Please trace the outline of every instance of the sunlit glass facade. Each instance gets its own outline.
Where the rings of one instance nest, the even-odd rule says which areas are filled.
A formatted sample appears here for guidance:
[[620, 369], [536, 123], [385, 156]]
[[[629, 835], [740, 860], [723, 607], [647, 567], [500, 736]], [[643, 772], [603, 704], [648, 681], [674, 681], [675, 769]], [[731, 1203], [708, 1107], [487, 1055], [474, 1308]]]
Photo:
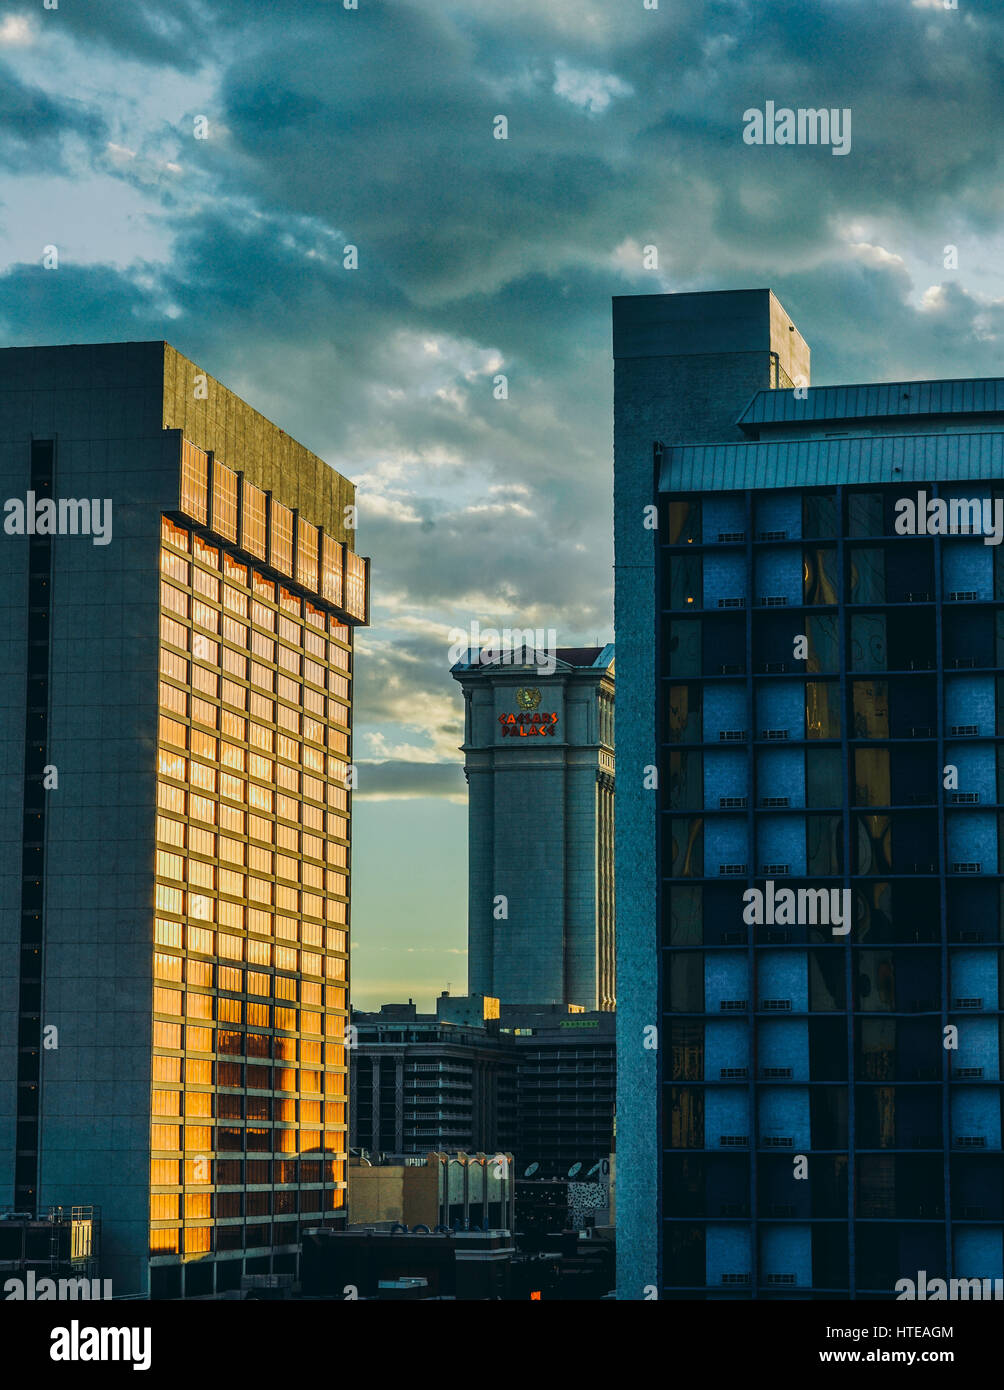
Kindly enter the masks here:
[[[150, 1248], [154, 1297], [179, 1294], [179, 1263], [186, 1264], [185, 1293], [210, 1282], [191, 1271], [192, 1260], [218, 1263], [214, 1287], [234, 1286], [243, 1273], [293, 1273], [301, 1229], [342, 1222], [345, 1203], [347, 1147], [347, 1027], [352, 630], [322, 593], [319, 530], [184, 440], [179, 511], [163, 517], [160, 554], [160, 645], [150, 1184]], [[365, 618], [365, 563], [324, 536], [327, 571], [350, 556], [345, 591], [356, 621]], [[270, 567], [261, 562], [267, 526]], [[248, 544], [237, 548], [239, 520]]]

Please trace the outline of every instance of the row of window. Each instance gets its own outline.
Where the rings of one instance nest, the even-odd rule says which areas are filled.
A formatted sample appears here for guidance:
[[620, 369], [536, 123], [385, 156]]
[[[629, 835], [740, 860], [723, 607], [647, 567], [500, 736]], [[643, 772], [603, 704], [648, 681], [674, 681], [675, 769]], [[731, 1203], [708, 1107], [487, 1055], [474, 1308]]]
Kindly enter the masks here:
[[[243, 903], [225, 901], [212, 895], [216, 892], [230, 892], [235, 899], [243, 899], [260, 904], [262, 912], [274, 906], [278, 914], [299, 914], [306, 918], [335, 923], [347, 921], [347, 905], [344, 901], [276, 883], [272, 881], [203, 864], [202, 869], [213, 869], [215, 882], [209, 883], [209, 873], [194, 874], [191, 867], [200, 861], [188, 861], [191, 883], [201, 878], [208, 881], [199, 884], [199, 891], [158, 883], [155, 892], [156, 911], [192, 918], [197, 922], [212, 923], [240, 929], [245, 915]], [[219, 953], [224, 954], [221, 932], [216, 940]]]
[[[154, 979], [180, 983], [184, 975], [185, 983], [194, 988], [203, 987], [267, 998], [287, 999], [316, 1005], [320, 1003], [319, 985], [291, 976], [199, 959], [191, 959], [180, 955], [157, 950], [153, 957]], [[346, 958], [329, 954], [311, 959], [314, 953], [302, 952], [308, 966], [323, 964], [324, 974], [329, 979], [343, 980], [346, 973]], [[281, 948], [276, 948], [277, 957]]]
[[[175, 748], [188, 749], [197, 756], [244, 774], [290, 789], [291, 784], [283, 779], [283, 763], [247, 747], [217, 737], [162, 713], [159, 719], [159, 741]], [[347, 736], [332, 728], [329, 732], [330, 743], [344, 756], [329, 755], [326, 762], [324, 752], [282, 734], [278, 734], [277, 749], [278, 757], [294, 764], [294, 769], [301, 766], [323, 776], [344, 779], [346, 765], [344, 757], [348, 743]], [[273, 730], [261, 730], [260, 743], [270, 743], [276, 738]]]
[[[323, 1074], [325, 1078], [325, 1090], [338, 1093], [344, 1089], [344, 1076], [340, 1072], [326, 1070], [332, 1067], [344, 1067], [344, 1043], [331, 1042], [229, 1028], [208, 1026], [196, 1024], [183, 1025], [167, 1020], [159, 1019], [154, 1021], [153, 1038], [155, 1048], [176, 1052], [182, 1050], [182, 1040], [187, 1053], [217, 1053], [219, 1067], [228, 1058], [253, 1058], [255, 1067], [267, 1065], [267, 1059], [272, 1059], [293, 1075], [298, 1067], [325, 1067], [325, 1072], [310, 1071], [311, 1084], [301, 1088], [320, 1092], [321, 1086], [313, 1082]], [[344, 1038], [345, 1018], [331, 1014], [332, 1033], [335, 1038]], [[192, 1066], [194, 1061], [205, 1062], [205, 1058], [193, 1059], [189, 1057], [186, 1066]], [[298, 1089], [294, 1087], [280, 1086], [275, 1089]], [[234, 1067], [244, 1065], [234, 1061]]]
[[208, 526], [226, 540], [292, 578], [303, 587], [318, 593], [328, 602], [364, 622], [366, 615], [366, 567], [363, 559], [232, 470], [215, 459], [210, 471], [208, 455], [185, 439], [182, 443], [180, 509], [202, 526]]
[[[151, 1221], [171, 1221], [226, 1220], [296, 1214], [321, 1210], [322, 1190], [292, 1187], [275, 1191], [219, 1192], [156, 1193], [151, 1196]], [[340, 1162], [332, 1166], [340, 1172], [344, 1169]]]
[[[279, 890], [281, 880], [320, 892], [343, 895], [347, 894], [347, 879], [344, 874], [283, 855], [273, 856], [270, 851], [252, 849], [251, 854], [261, 862], [250, 866], [256, 873], [274, 874], [276, 882], [264, 879], [203, 860], [158, 849], [156, 857], [156, 872], [159, 878], [181, 882], [210, 893], [217, 892], [239, 898], [245, 896], [268, 907], [273, 901], [273, 889]], [[233, 863], [243, 863], [243, 843], [224, 840], [221, 851]], [[294, 897], [290, 895], [280, 900], [277, 894], [276, 905], [297, 910]], [[199, 852], [197, 838], [191, 851]], [[236, 848], [227, 851], [227, 842]], [[331, 920], [346, 920], [335, 915]], [[315, 909], [311, 915], [320, 915]]]
[[[306, 974], [321, 975], [321, 951], [345, 953], [347, 948], [347, 933], [345, 929], [297, 919], [236, 903], [220, 902], [217, 906], [220, 919], [227, 918], [228, 932], [217, 932], [210, 928], [159, 917], [155, 919], [155, 941], [158, 946], [174, 947], [207, 956], [221, 956], [227, 961], [247, 961], [249, 965], [272, 966], [280, 970], [299, 970]], [[293, 942], [317, 949], [298, 951]], [[275, 936], [275, 942], [259, 938]], [[258, 935], [242, 935], [245, 930]]]
[[[661, 571], [661, 606], [674, 610], [752, 608], [755, 623], [765, 609], [837, 604], [841, 592], [838, 548], [814, 546], [763, 551], [757, 558], [751, 579], [747, 574], [745, 556], [738, 552], [728, 555], [689, 551], [665, 555]], [[845, 557], [844, 599], [851, 604], [930, 604], [936, 600], [935, 561], [933, 543], [925, 542], [904, 549], [854, 548]], [[966, 549], [952, 548], [942, 551], [940, 600], [954, 607], [960, 603], [1004, 601], [1004, 559], [997, 548], [984, 553], [981, 542], [971, 541]]]
[[[273, 864], [284, 871], [277, 875], [299, 881], [301, 860], [327, 861], [330, 865], [348, 867], [348, 845], [305, 832], [300, 833], [296, 827], [284, 825], [251, 813], [249, 819], [249, 840], [279, 845], [280, 852], [274, 854], [270, 849], [163, 815], [157, 816], [157, 840], [206, 857], [217, 857], [228, 862], [247, 866], [255, 871], [270, 874], [278, 871]], [[208, 805], [193, 810], [193, 819], [208, 819], [197, 814], [198, 809], [216, 809], [216, 804], [204, 798]], [[302, 869], [309, 870], [320, 866], [302, 863]], [[284, 872], [297, 865], [297, 872]]]
[[[260, 813], [272, 814], [283, 791], [289, 794], [287, 800], [299, 805], [301, 797], [340, 810], [347, 809], [347, 764], [337, 764], [337, 771], [328, 775], [340, 777], [341, 784], [334, 782], [325, 783], [322, 778], [279, 764], [275, 770], [278, 787], [250, 782], [236, 773], [220, 771], [215, 767], [161, 748], [158, 755], [158, 771], [161, 776], [183, 783], [189, 783], [210, 797], [216, 796], [251, 807]], [[314, 829], [321, 829], [323, 814], [319, 805], [313, 818], [303, 815], [303, 823]]]
[[[159, 781], [158, 786], [158, 805], [161, 809], [211, 825], [215, 825], [232, 836], [244, 836], [270, 844], [274, 843], [294, 854], [299, 844], [306, 856], [305, 846], [314, 849], [321, 833], [348, 840], [348, 819], [346, 815], [307, 804], [282, 792], [278, 792], [265, 814], [250, 812], [237, 805], [226, 805], [185, 787]], [[329, 789], [329, 805], [332, 791], [340, 794], [333, 801], [343, 810], [347, 809], [348, 789], [334, 787]], [[325, 859], [333, 863], [330, 850], [330, 841], [326, 841]], [[305, 828], [301, 835], [295, 825], [301, 818]], [[180, 766], [175, 759], [169, 759], [172, 769]], [[321, 858], [316, 853], [306, 857]], [[201, 779], [203, 775], [201, 771], [195, 775]]]
[[[309, 648], [310, 631], [280, 617], [280, 627], [286, 623], [292, 635], [277, 643], [274, 638], [256, 630], [250, 630], [250, 650], [258, 660], [275, 665], [324, 689], [326, 678], [325, 671], [326, 645], [330, 648], [332, 664], [335, 668], [347, 669], [348, 653], [333, 643], [326, 644], [321, 636], [316, 639], [317, 658], [301, 653], [298, 645], [288, 645], [290, 641], [298, 644], [302, 635]], [[249, 629], [247, 625], [196, 598], [166, 581], [161, 581], [161, 605], [164, 610], [216, 637], [220, 637], [231, 646], [246, 651], [249, 647]]]
[[[242, 696], [237, 682], [250, 682], [254, 690], [282, 700], [320, 719], [325, 717], [326, 703], [323, 693], [252, 658], [249, 666], [247, 657], [228, 645], [222, 648], [222, 667], [234, 680], [224, 680], [224, 690], [231, 698], [225, 700], [241, 711], [248, 707], [247, 690]], [[215, 667], [220, 667], [221, 651], [219, 642], [205, 636], [162, 614], [160, 621], [160, 635], [163, 642], [187, 654], [190, 647], [194, 659]], [[211, 679], [212, 671], [204, 681], [198, 666], [192, 670], [192, 685], [204, 693], [215, 693], [217, 682]], [[333, 671], [329, 671], [328, 680], [330, 692], [346, 697], [347, 693], [343, 678]], [[335, 702], [331, 705], [333, 718], [346, 722], [344, 707]]]
[[[854, 942], [940, 942], [945, 926], [952, 946], [1004, 941], [1004, 881], [948, 881], [944, 925], [939, 895], [921, 878], [896, 881], [857, 882], [852, 888], [851, 909]], [[777, 919], [781, 909], [763, 913], [763, 924], [754, 927], [742, 922], [744, 886], [720, 881], [704, 884], [671, 884], [663, 894], [663, 941], [670, 946], [746, 944], [750, 938], [761, 945], [775, 942], [834, 941], [828, 925], [800, 925]], [[774, 889], [790, 889], [797, 895], [801, 888], [819, 886], [788, 878]], [[763, 879], [756, 885], [765, 892]]]
[[[673, 1084], [663, 1087], [663, 1134], [667, 1149], [764, 1148], [798, 1153], [804, 1146], [816, 1150], [847, 1150], [849, 1141], [849, 1113], [853, 1102], [855, 1125], [854, 1150], [903, 1148], [938, 1150], [946, 1147], [943, 1137], [943, 1087], [917, 1085], [855, 1086], [853, 1099], [844, 1085], [805, 1085], [794, 1089], [758, 1088], [757, 1108], [760, 1124], [753, 1124], [746, 1091]], [[953, 1088], [953, 1102], [975, 1102], [969, 1106], [954, 1104], [948, 1136], [948, 1148], [1001, 1150], [1001, 1086]], [[786, 1108], [774, 1104], [775, 1096]]]
[[[297, 1073], [300, 1066], [311, 1071], [320, 1063], [322, 1046], [326, 1067], [345, 1067], [345, 1048], [339, 1044], [321, 1044], [312, 1039], [300, 1038], [301, 1062], [274, 1066], [269, 1062], [244, 1063], [221, 1059], [216, 1061], [202, 1057], [156, 1054], [153, 1059], [152, 1077], [155, 1082], [184, 1082], [185, 1087], [208, 1086], [244, 1090], [298, 1092]], [[316, 1056], [308, 1056], [307, 1051], [317, 1048]]]
[[[206, 726], [265, 754], [300, 762], [316, 771], [324, 771], [324, 760], [321, 751], [310, 747], [310, 742], [323, 746], [326, 738], [328, 748], [342, 755], [348, 754], [348, 733], [330, 726], [326, 730], [322, 722], [309, 716], [299, 719], [296, 712], [283, 705], [278, 708], [280, 730], [248, 719], [244, 716], [194, 694], [187, 689], [162, 680], [159, 687], [159, 700], [162, 709]], [[338, 722], [348, 724], [348, 707], [336, 704], [333, 714]], [[310, 740], [303, 745], [297, 740], [302, 728], [304, 740]], [[293, 735], [281, 731], [288, 727]]]
[[346, 1134], [344, 1129], [327, 1131], [320, 1127], [274, 1127], [264, 1122], [248, 1123], [244, 1126], [232, 1124], [177, 1124], [154, 1122], [151, 1126], [151, 1149], [159, 1156], [195, 1152], [209, 1157], [215, 1153], [270, 1153], [276, 1155], [302, 1154], [323, 1151], [336, 1156], [346, 1152]]
[[[997, 500], [1003, 496], [999, 488], [990, 489], [984, 480], [946, 484], [922, 483], [901, 484], [881, 489], [844, 489], [842, 515], [835, 489], [788, 491], [777, 489], [763, 490], [752, 496], [753, 542], [808, 538], [904, 538], [895, 526], [901, 514], [895, 504], [905, 496], [915, 501], [919, 490], [930, 500], [940, 494], [946, 499], [945, 524], [952, 536], [985, 535], [982, 508], [968, 505], [977, 499]], [[725, 493], [709, 497], [661, 499], [660, 534], [668, 545], [734, 543], [746, 540], [746, 499], [743, 493]]]
[[283, 1158], [272, 1160], [257, 1158], [243, 1160], [230, 1158], [209, 1159], [197, 1157], [182, 1160], [163, 1158], [152, 1159], [150, 1165], [151, 1184], [156, 1187], [203, 1186], [230, 1187], [284, 1185], [314, 1185], [344, 1180], [343, 1166], [334, 1160], [305, 1157], [297, 1159]]
[[[742, 816], [667, 817], [662, 875], [675, 878], [734, 877], [827, 877], [844, 875], [843, 817], [812, 812], [799, 820], [763, 818], [757, 822], [755, 854], [748, 835], [746, 820]], [[940, 835], [936, 813], [899, 810], [893, 814], [853, 815], [850, 830], [850, 865], [846, 871], [855, 876], [888, 875], [933, 875], [939, 872]], [[1004, 812], [988, 812], [989, 826], [981, 824], [970, 833], [974, 818], [971, 812], [961, 811], [948, 813], [949, 842], [946, 869], [951, 874], [1004, 874]]]
[[[210, 1020], [232, 1025], [246, 1023], [250, 1026], [302, 1031], [317, 1034], [322, 1033], [322, 1017], [325, 1032], [335, 1033], [330, 1016], [321, 1014], [321, 997], [302, 1001], [299, 1008], [192, 991], [183, 991], [155, 985], [153, 992], [154, 1013], [161, 1015]], [[324, 990], [323, 1006], [327, 1009], [343, 1009], [345, 1005], [345, 990], [339, 986], [327, 985]], [[303, 986], [310, 993], [316, 993], [306, 981]]]
[[[155, 1227], [150, 1231], [150, 1252], [152, 1256], [207, 1254], [299, 1245], [301, 1225], [294, 1219], [259, 1224], [210, 1226], [187, 1226], [183, 1228]], [[345, 1205], [345, 1189], [338, 1188], [314, 1195], [306, 1192], [302, 1194], [300, 1212], [339, 1210]], [[318, 1224], [315, 1220], [310, 1226]]]
[[[667, 1289], [713, 1289], [720, 1294], [763, 1293], [789, 1297], [792, 1288], [847, 1292], [853, 1267], [856, 1291], [893, 1295], [898, 1282], [904, 1278], [918, 1280], [918, 1271], [924, 1271], [928, 1289], [935, 1278], [948, 1278], [945, 1227], [939, 1226], [873, 1224], [863, 1219], [850, 1230], [847, 1220], [798, 1228], [797, 1239], [789, 1227], [764, 1226], [759, 1233], [758, 1276], [754, 1278], [748, 1232], [718, 1225], [671, 1221], [666, 1225], [663, 1258], [664, 1277]], [[996, 1258], [987, 1250], [975, 1257], [961, 1244], [967, 1233], [956, 1226], [954, 1271], [964, 1270], [967, 1276], [993, 1278], [999, 1269], [999, 1239]], [[937, 1204], [944, 1198], [933, 1189], [918, 1221], [945, 1216]], [[847, 1218], [847, 1202], [834, 1213]], [[726, 1243], [734, 1229], [737, 1240]]]
[[329, 1127], [345, 1124], [345, 1102], [312, 1100], [264, 1096], [246, 1097], [240, 1094], [216, 1093], [209, 1091], [154, 1088], [151, 1095], [151, 1112], [154, 1117], [180, 1117], [183, 1113], [187, 1122], [191, 1118], [215, 1118], [229, 1120], [270, 1121]]
[[[350, 629], [320, 609], [254, 571], [238, 564], [224, 551], [222, 556], [225, 577], [222, 582], [217, 573], [201, 566], [208, 564], [219, 569], [221, 552], [192, 536], [194, 554], [199, 564], [191, 562], [175, 548], [180, 544], [183, 550], [188, 534], [165, 519], [163, 525], [164, 547], [161, 552], [162, 574], [193, 592], [182, 596], [174, 589], [173, 599], [164, 602], [179, 604], [178, 611], [190, 616], [189, 609], [180, 600], [197, 596], [244, 623], [251, 621], [261, 632], [279, 636], [283, 641], [306, 650], [308, 654], [323, 659], [327, 653], [332, 663], [347, 668], [348, 652], [336, 643], [349, 644]], [[162, 584], [162, 593], [171, 586]], [[324, 640], [327, 633], [331, 634], [331, 641]]]
[[[848, 1007], [847, 969], [850, 965], [854, 1008], [858, 1012], [938, 1012], [943, 1004], [939, 949], [912, 948], [901, 951], [855, 947], [849, 963], [844, 953], [811, 948], [801, 952], [762, 952], [758, 960], [756, 992], [751, 989], [746, 955], [705, 954], [698, 950], [674, 951], [666, 958], [663, 990], [664, 1006], [669, 1012], [710, 1013], [720, 1020], [736, 1015], [745, 1026], [745, 1017], [755, 1011], [780, 1017], [808, 1012], [844, 1012]], [[972, 953], [962, 952], [952, 960], [946, 1007], [960, 1016], [1000, 1011], [996, 952], [981, 953], [975, 962]]]
[[[829, 808], [842, 806], [844, 798], [844, 760], [840, 749], [771, 750], [757, 749], [752, 797], [745, 751], [671, 752], [663, 758], [661, 781], [665, 788], [664, 803], [670, 810], [745, 809], [748, 804], [759, 810], [794, 808]], [[850, 803], [857, 806], [900, 806], [935, 805], [943, 770], [930, 756], [919, 756], [916, 749], [904, 744], [891, 748], [851, 748], [849, 765]], [[947, 806], [1004, 804], [1004, 744], [987, 745], [980, 753], [985, 760], [978, 769], [964, 767], [956, 788], [944, 793]], [[955, 767], [954, 757], [971, 756], [971, 748], [955, 750], [948, 744], [945, 757]], [[981, 791], [974, 791], [969, 783], [978, 774]]]
[[[175, 701], [167, 706], [194, 718], [198, 710], [200, 721], [244, 740], [245, 734], [237, 731], [247, 728], [244, 716], [250, 712], [253, 719], [275, 725], [308, 741], [324, 744], [325, 738], [323, 720], [349, 726], [348, 685], [344, 678], [330, 673], [330, 686], [339, 696], [326, 701], [318, 693], [307, 688], [313, 713], [302, 709], [302, 702], [277, 703], [274, 697], [256, 689], [249, 689], [244, 675], [239, 680], [221, 679], [219, 672], [192, 663], [184, 656], [162, 646], [160, 654], [160, 672], [172, 681], [180, 683], [190, 700], [187, 711], [180, 706], [178, 694], [167, 694], [175, 688], [162, 680], [160, 684], [161, 701]], [[278, 682], [283, 699], [287, 698], [286, 677], [281, 677]], [[210, 708], [219, 705], [221, 698], [224, 707], [216, 717], [209, 713]], [[294, 682], [288, 688], [292, 696]]]
[[[670, 743], [716, 743], [779, 742], [841, 738], [843, 726], [840, 682], [836, 681], [764, 681], [754, 691], [751, 728], [745, 688], [732, 682], [703, 686], [696, 682], [668, 683], [664, 688], [662, 725], [665, 740]], [[847, 726], [849, 739], [935, 739], [939, 727], [936, 684], [933, 676], [848, 681]], [[943, 732], [946, 738], [983, 738], [1004, 734], [1004, 676], [996, 682], [996, 703], [993, 682], [965, 677], [956, 696], [949, 681]]]

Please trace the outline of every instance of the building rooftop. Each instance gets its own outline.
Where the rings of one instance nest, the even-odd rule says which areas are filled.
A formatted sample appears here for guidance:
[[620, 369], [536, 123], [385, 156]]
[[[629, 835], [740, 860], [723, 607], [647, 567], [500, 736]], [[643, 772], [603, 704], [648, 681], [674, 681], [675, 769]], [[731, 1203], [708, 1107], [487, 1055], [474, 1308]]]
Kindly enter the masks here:
[[737, 419], [738, 426], [746, 432], [754, 432], [760, 426], [771, 424], [844, 421], [854, 419], [1004, 413], [1004, 378], [984, 378], [872, 383], [807, 388], [804, 397], [796, 397], [794, 390], [759, 390]]
[[659, 487], [661, 492], [696, 492], [866, 484], [872, 482], [921, 482], [1004, 478], [1004, 432], [851, 436], [829, 439], [783, 439], [767, 442], [667, 447], [660, 470]]
[[[550, 664], [550, 655], [543, 649], [524, 646], [503, 650], [499, 655], [485, 656], [475, 650], [468, 650], [467, 659], [458, 661], [451, 669], [454, 673], [470, 670], [477, 671], [486, 670], [517, 671], [522, 668], [529, 668], [541, 675], [541, 668]], [[554, 674], [561, 674], [576, 670], [609, 670], [614, 664], [614, 643], [608, 643], [602, 646], [574, 647], [559, 647], [554, 649]], [[484, 648], [487, 653], [499, 650], [494, 646]]]

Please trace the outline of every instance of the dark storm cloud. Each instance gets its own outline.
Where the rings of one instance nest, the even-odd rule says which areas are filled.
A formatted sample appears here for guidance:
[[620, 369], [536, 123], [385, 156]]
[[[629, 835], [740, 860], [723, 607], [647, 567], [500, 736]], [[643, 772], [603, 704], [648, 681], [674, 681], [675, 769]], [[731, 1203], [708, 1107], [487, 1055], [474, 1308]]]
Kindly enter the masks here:
[[45, 270], [41, 266], [17, 265], [0, 276], [0, 332], [5, 346], [156, 339], [164, 336], [164, 317], [150, 291], [138, 288], [132, 277], [110, 267], [80, 267], [62, 262], [58, 270]]
[[[948, 211], [985, 219], [999, 209], [1001, 17], [983, 8], [950, 13], [897, 5], [832, 3], [817, 5], [687, 7], [672, 18], [652, 17], [648, 34], [627, 23], [603, 52], [578, 57], [629, 88], [596, 114], [554, 92], [554, 64], [575, 50], [574, 42], [547, 37], [522, 14], [506, 26], [469, 15], [450, 25], [447, 7], [380, 6], [351, 30], [316, 16], [313, 47], [296, 31], [271, 35], [266, 63], [251, 31], [245, 55], [229, 66], [221, 91], [231, 142], [206, 153], [219, 177], [277, 206], [313, 212], [346, 231], [416, 303], [451, 302], [498, 290], [518, 275], [576, 265], [647, 226], [679, 274], [707, 270], [726, 249], [746, 259], [828, 235], [828, 221], [839, 212], [901, 213], [942, 220]], [[852, 107], [853, 154], [835, 160], [828, 150], [750, 148], [741, 142], [742, 111], [769, 98], [792, 105]], [[510, 140], [491, 139], [491, 120], [499, 112], [510, 119]]]
[[[996, 375], [1003, 371], [999, 343], [1004, 340], [1004, 303], [985, 304], [949, 278], [920, 311], [907, 298], [909, 283], [904, 271], [895, 272], [859, 264], [847, 264], [822, 277], [810, 273], [793, 277], [784, 306], [810, 335], [814, 354], [827, 364], [826, 380], [845, 382]], [[881, 323], [881, 342], [875, 343], [875, 322]]]
[[88, 0], [85, 4], [67, 3], [44, 15], [44, 22], [60, 33], [64, 32], [84, 45], [90, 45], [157, 67], [198, 67], [211, 56], [209, 13], [213, 7], [194, 0], [168, 0], [139, 3], [120, 0]]
[[62, 172], [67, 168], [66, 137], [75, 135], [95, 151], [106, 139], [105, 123], [99, 114], [70, 99], [57, 99], [36, 86], [23, 82], [6, 63], [0, 63], [0, 167], [12, 174], [38, 174]]
[[[375, 607], [396, 660], [376, 640], [359, 667], [358, 715], [383, 726], [417, 724], [440, 749], [455, 737], [460, 705], [440, 634], [409, 632], [405, 620], [430, 610], [441, 627], [469, 621], [555, 626], [562, 643], [608, 636], [611, 588], [610, 294], [772, 284], [811, 344], [816, 382], [998, 372], [1002, 311], [942, 269], [941, 246], [997, 230], [1001, 208], [1003, 14], [988, 0], [965, 0], [961, 11], [861, 0], [761, 5], [729, 0], [648, 11], [598, 0], [362, 1], [356, 13], [333, 0], [126, 6], [109, 2], [66, 8], [67, 33], [149, 63], [206, 70], [211, 139], [184, 144], [185, 177], [157, 194], [175, 241], [171, 262], [159, 268], [15, 271], [0, 279], [0, 318], [15, 341], [166, 337], [351, 477], [362, 475], [360, 548], [372, 555]], [[744, 146], [742, 112], [770, 100], [794, 106], [852, 108], [852, 153]], [[917, 286], [896, 256], [853, 244], [849, 225], [879, 219], [886, 253], [911, 237], [931, 246], [930, 276]], [[493, 399], [493, 369], [469, 357], [498, 352], [510, 399]], [[55, 151], [65, 114], [56, 101], [37, 126]], [[641, 246], [656, 244], [665, 279], [642, 274]], [[359, 271], [342, 267], [344, 242], [359, 246]], [[492, 139], [494, 115], [509, 117], [509, 140]], [[418, 779], [443, 776], [432, 763], [407, 765]]]

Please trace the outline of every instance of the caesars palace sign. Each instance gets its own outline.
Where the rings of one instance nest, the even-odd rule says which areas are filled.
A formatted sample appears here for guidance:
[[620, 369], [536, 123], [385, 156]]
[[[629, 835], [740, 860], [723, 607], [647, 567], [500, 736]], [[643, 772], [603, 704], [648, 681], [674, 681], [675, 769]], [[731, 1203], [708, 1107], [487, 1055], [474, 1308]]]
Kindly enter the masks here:
[[521, 713], [503, 713], [498, 716], [502, 737], [532, 737], [549, 735], [554, 736], [558, 720], [558, 712], [540, 712], [538, 708], [541, 701], [541, 691], [536, 688], [519, 688], [516, 692], [516, 702], [520, 708]]

